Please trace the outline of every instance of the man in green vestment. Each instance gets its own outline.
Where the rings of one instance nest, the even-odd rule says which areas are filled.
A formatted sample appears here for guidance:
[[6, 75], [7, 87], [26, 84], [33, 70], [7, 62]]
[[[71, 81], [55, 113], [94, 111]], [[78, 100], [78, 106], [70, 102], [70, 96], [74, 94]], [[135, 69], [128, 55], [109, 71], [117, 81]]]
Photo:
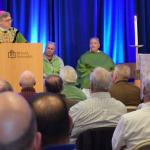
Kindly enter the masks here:
[[90, 87], [90, 83], [89, 79], [90, 73], [95, 69], [93, 68], [99, 67], [99, 66], [104, 68], [108, 70], [108, 71], [112, 71], [114, 68], [114, 64], [112, 60], [109, 56], [105, 54], [101, 51], [99, 50], [100, 46], [100, 43], [98, 38], [95, 37], [90, 39], [90, 50], [84, 54], [79, 58], [77, 66], [78, 78], [78, 83], [81, 87], [82, 88], [89, 89]]
[[5, 11], [0, 11], [0, 43], [23, 43], [27, 42], [26, 40], [20, 32], [16, 29], [12, 27], [11, 28], [12, 19], [10, 13]]
[[48, 43], [45, 50], [43, 58], [43, 67], [44, 77], [46, 77], [50, 75], [59, 75], [60, 70], [64, 65], [63, 60], [61, 58], [56, 55], [55, 54], [55, 47], [56, 47], [54, 42], [48, 42]]

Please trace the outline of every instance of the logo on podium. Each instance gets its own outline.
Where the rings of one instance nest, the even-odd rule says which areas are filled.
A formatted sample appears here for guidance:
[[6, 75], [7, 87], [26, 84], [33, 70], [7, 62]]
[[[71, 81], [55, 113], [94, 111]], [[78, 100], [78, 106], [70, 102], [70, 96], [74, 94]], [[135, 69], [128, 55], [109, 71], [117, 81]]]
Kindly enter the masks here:
[[16, 52], [14, 50], [10, 50], [8, 53], [8, 58], [16, 58]]

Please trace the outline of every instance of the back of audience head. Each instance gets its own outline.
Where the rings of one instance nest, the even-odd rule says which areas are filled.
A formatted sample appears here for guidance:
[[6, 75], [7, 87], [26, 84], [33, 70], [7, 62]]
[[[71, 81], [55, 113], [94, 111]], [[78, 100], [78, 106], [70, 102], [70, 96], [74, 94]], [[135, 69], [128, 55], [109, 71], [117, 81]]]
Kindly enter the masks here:
[[77, 74], [74, 68], [70, 66], [64, 66], [60, 71], [60, 76], [64, 82], [65, 83], [76, 83], [77, 79]]
[[0, 93], [3, 92], [9, 91], [13, 91], [13, 89], [11, 85], [8, 81], [4, 80], [0, 80]]
[[109, 88], [111, 84], [111, 73], [105, 69], [101, 67], [98, 67], [94, 69], [90, 76], [90, 80], [91, 92], [97, 92], [104, 91], [108, 91]]
[[128, 80], [130, 77], [130, 71], [131, 73], [130, 67], [124, 64], [118, 64], [120, 65], [116, 65], [113, 73], [113, 82], [115, 83], [121, 80]]
[[63, 82], [61, 78], [59, 76], [55, 75], [51, 75], [47, 77], [45, 81], [45, 92], [56, 93], [61, 93], [61, 92], [63, 89]]
[[45, 147], [49, 145], [66, 144], [69, 142], [69, 134], [71, 123], [71, 122], [70, 118], [68, 114], [68, 110], [65, 102], [63, 97], [57, 94], [44, 93], [40, 93], [33, 98], [32, 106], [37, 118], [38, 130], [41, 132], [42, 136], [42, 141], [43, 147]]
[[40, 147], [41, 137], [40, 133], [37, 132], [36, 121], [36, 120], [31, 109], [25, 99], [21, 96], [15, 93], [9, 92], [5, 92], [0, 94], [0, 111], [1, 109], [0, 118], [0, 149], [3, 150], [38, 150]]
[[150, 99], [150, 76], [146, 77], [143, 81], [143, 92], [144, 98], [144, 102], [147, 102], [148, 101], [149, 103]]
[[22, 73], [20, 76], [19, 83], [22, 88], [34, 87], [36, 83], [34, 74], [30, 71], [27, 70], [23, 72]]

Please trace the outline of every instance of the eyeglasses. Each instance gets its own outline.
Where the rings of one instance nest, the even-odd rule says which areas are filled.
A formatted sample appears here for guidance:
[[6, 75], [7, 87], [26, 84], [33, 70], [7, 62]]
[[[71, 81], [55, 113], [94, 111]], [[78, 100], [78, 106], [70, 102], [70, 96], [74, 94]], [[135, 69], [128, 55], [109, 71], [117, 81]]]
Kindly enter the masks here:
[[12, 22], [14, 20], [10, 18], [11, 19], [2, 20], [5, 22]]

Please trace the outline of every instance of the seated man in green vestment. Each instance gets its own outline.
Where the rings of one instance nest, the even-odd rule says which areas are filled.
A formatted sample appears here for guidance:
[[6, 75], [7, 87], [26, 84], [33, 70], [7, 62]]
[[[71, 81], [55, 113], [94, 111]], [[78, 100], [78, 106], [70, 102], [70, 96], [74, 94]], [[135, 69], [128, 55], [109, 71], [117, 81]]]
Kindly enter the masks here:
[[64, 83], [62, 94], [64, 94], [65, 95], [67, 99], [79, 101], [85, 100], [86, 98], [85, 94], [82, 91], [82, 90], [76, 87], [77, 75], [77, 74], [74, 68], [70, 66], [66, 66], [62, 68], [60, 72], [60, 76], [62, 79]]
[[26, 40], [18, 30], [12, 27], [11, 28], [12, 19], [10, 13], [5, 11], [0, 11], [0, 43], [23, 43], [27, 42]]
[[84, 54], [79, 58], [77, 66], [78, 78], [78, 83], [81, 87], [82, 88], [88, 89], [90, 88], [90, 84], [89, 79], [90, 74], [94, 69], [95, 68], [99, 66], [104, 68], [108, 70], [108, 71], [112, 71], [114, 68], [114, 64], [112, 60], [109, 56], [105, 54], [101, 51], [99, 50], [100, 46], [100, 43], [98, 38], [95, 37], [90, 39], [90, 50]]
[[59, 75], [60, 70], [64, 65], [63, 60], [61, 58], [54, 54], [55, 52], [55, 47], [56, 47], [54, 42], [48, 42], [48, 43], [45, 50], [43, 58], [43, 67], [44, 77], [46, 77], [50, 75]]

